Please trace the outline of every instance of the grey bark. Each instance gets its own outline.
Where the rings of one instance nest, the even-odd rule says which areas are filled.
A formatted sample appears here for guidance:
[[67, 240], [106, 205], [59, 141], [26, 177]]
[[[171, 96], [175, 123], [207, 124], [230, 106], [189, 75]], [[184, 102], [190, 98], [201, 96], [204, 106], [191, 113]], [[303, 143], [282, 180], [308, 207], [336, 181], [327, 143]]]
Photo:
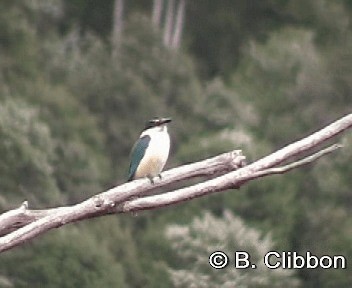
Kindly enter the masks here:
[[[341, 146], [335, 145], [300, 160], [294, 161], [284, 166], [278, 166], [283, 162], [288, 162], [294, 157], [311, 153], [322, 145], [343, 132], [352, 127], [352, 114], [349, 114], [324, 128], [244, 167], [244, 157], [241, 152], [237, 150], [195, 163], [186, 165], [163, 172], [161, 180], [152, 185], [148, 179], [142, 179], [120, 185], [102, 193], [96, 195], [76, 205], [42, 210], [28, 210], [28, 205], [25, 201], [20, 208], [3, 213], [0, 217], [0, 235], [5, 235], [0, 238], [0, 252], [8, 250], [21, 245], [27, 241], [45, 233], [50, 230], [73, 222], [114, 213], [123, 213], [142, 210], [155, 209], [165, 206], [187, 201], [194, 198], [199, 197], [233, 188], [237, 188], [254, 179], [274, 174], [281, 174], [311, 162], [326, 154], [330, 153]], [[172, 183], [199, 176], [205, 176], [210, 179], [188, 187], [151, 196], [147, 196], [151, 190], [166, 186]]]

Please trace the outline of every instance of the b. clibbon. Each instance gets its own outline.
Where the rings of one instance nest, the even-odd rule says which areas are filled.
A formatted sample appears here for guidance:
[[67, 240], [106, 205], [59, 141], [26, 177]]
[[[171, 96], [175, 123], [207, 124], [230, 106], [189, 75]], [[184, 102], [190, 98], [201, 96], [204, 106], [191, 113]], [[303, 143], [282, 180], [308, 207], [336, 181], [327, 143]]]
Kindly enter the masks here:
[[341, 255], [337, 255], [333, 256], [325, 255], [319, 257], [311, 254], [308, 250], [304, 255], [300, 255], [296, 252], [287, 251], [279, 252], [275, 251], [271, 251], [266, 253], [264, 259], [264, 263], [268, 268], [273, 269], [281, 268], [284, 269], [300, 269], [304, 268], [313, 269], [317, 268], [330, 269], [345, 269], [347, 265], [345, 257]]

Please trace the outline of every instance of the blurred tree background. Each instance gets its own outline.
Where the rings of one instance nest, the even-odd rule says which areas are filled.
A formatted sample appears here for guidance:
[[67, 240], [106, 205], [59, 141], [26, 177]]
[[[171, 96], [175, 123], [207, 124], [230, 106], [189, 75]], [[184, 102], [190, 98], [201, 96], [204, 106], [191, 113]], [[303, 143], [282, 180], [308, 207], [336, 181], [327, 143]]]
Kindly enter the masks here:
[[[171, 126], [172, 150], [168, 167], [206, 158], [236, 148], [242, 149], [251, 161], [314, 131], [351, 110], [352, 80], [352, 6], [349, 0], [259, 0], [237, 1], [162, 0], [138, 1], [45, 0], [17, 1], [3, 0], [0, 4], [0, 173], [0, 208], [2, 212], [18, 206], [26, 198], [34, 208], [74, 204], [126, 179], [130, 149], [147, 119], [157, 115], [169, 116], [175, 119]], [[341, 140], [345, 145], [343, 150], [312, 165], [289, 174], [256, 181], [238, 191], [231, 191], [160, 210], [133, 215], [110, 216], [64, 227], [23, 246], [2, 254], [0, 258], [0, 287], [191, 287], [191, 283], [222, 285], [240, 284], [248, 287], [350, 287], [352, 275], [348, 270], [313, 270], [279, 271], [269, 274], [260, 268], [254, 277], [232, 271], [230, 266], [221, 276], [207, 264], [208, 249], [248, 249], [254, 253], [267, 248], [325, 255], [341, 254], [352, 262], [352, 208], [351, 177], [352, 137], [348, 135]]]

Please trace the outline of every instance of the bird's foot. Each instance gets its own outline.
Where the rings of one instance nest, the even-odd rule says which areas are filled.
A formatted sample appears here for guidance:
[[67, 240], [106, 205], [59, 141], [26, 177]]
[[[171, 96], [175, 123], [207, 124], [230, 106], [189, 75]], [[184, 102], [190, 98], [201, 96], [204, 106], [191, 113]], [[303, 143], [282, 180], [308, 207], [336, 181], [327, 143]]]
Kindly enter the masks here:
[[150, 181], [153, 186], [155, 182], [154, 181], [152, 176], [150, 175], [147, 176], [147, 177]]
[[[150, 175], [147, 175], [147, 178], [150, 180], [151, 184], [155, 184], [154, 177]], [[161, 180], [162, 180], [162, 175], [160, 173], [156, 176]]]

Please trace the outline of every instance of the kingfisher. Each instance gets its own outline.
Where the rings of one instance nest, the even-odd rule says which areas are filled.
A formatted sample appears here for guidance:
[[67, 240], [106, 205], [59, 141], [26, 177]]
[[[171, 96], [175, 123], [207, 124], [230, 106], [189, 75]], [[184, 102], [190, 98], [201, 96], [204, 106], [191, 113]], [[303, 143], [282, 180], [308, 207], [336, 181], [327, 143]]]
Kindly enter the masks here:
[[157, 176], [161, 179], [161, 172], [165, 165], [169, 155], [170, 145], [170, 137], [167, 128], [167, 124], [171, 122], [171, 118], [153, 118], [147, 122], [139, 138], [134, 145], [131, 152], [131, 159], [128, 177], [128, 182], [139, 178], [148, 177], [152, 184], [154, 183], [153, 178]]

